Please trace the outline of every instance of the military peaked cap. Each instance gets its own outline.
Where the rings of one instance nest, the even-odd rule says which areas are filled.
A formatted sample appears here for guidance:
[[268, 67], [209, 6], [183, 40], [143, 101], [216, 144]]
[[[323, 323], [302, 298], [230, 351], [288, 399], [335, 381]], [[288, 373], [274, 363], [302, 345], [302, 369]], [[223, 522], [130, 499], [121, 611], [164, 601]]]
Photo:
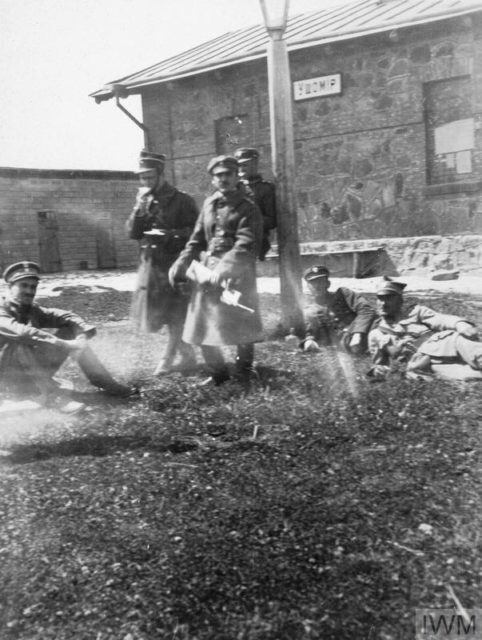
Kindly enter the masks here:
[[11, 284], [19, 280], [27, 278], [34, 278], [38, 280], [40, 279], [40, 268], [37, 263], [29, 261], [23, 261], [12, 264], [4, 270], [3, 275], [4, 280], [9, 284]]
[[389, 276], [384, 276], [382, 281], [377, 289], [376, 294], [377, 296], [396, 295], [402, 296], [404, 288], [406, 287], [406, 283], [399, 282], [392, 280]]
[[134, 173], [142, 173], [149, 170], [154, 169], [162, 169], [164, 166], [167, 157], [163, 154], [144, 150], [140, 152], [139, 163], [139, 167]]
[[219, 167], [229, 170], [237, 171], [238, 167], [238, 161], [233, 156], [222, 155], [212, 158], [207, 167], [207, 171], [212, 175], [214, 168]]
[[242, 164], [248, 162], [253, 159], [259, 159], [259, 152], [254, 148], [239, 148], [235, 151], [234, 155], [238, 162], [238, 163]]
[[309, 282], [322, 277], [329, 278], [330, 274], [328, 268], [322, 265], [319, 265], [310, 267], [306, 270], [303, 276], [306, 281]]

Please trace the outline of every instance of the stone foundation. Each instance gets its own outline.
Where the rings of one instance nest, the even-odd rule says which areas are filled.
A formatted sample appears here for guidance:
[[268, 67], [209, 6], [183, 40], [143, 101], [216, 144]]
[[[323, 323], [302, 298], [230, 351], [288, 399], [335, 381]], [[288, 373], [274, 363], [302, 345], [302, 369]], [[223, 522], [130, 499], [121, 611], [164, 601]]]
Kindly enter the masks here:
[[[454, 236], [428, 236], [325, 242], [302, 243], [301, 248], [301, 260], [303, 269], [317, 263], [325, 263], [336, 277], [366, 277], [386, 274], [393, 275], [410, 272], [422, 275], [442, 270], [482, 271], [482, 235], [458, 235]], [[276, 277], [278, 273], [278, 261], [277, 248], [275, 245], [263, 263], [258, 263], [258, 275], [268, 277]]]

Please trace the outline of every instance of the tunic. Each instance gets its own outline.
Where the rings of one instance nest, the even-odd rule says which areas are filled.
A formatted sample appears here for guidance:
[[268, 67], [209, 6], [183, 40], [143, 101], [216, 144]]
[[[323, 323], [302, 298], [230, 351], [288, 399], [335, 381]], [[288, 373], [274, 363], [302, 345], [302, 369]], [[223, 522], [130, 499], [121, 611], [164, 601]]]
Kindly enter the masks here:
[[192, 260], [196, 259], [218, 274], [222, 280], [231, 279], [233, 287], [243, 294], [238, 302], [255, 310], [254, 314], [220, 302], [221, 289], [217, 287], [195, 284], [192, 293], [187, 312], [182, 340], [188, 344], [218, 346], [252, 343], [263, 339], [256, 282], [255, 262], [262, 231], [262, 222], [259, 210], [240, 188], [227, 194], [215, 193], [206, 199], [190, 239], [173, 267], [174, 279], [182, 278]]
[[94, 327], [72, 312], [53, 308], [47, 309], [35, 303], [27, 307], [9, 299], [1, 299], [0, 304], [0, 350], [4, 349], [7, 344], [22, 344], [32, 346], [44, 343], [52, 344], [56, 342], [55, 336], [50, 332], [42, 329], [54, 329], [67, 328], [72, 329], [76, 336], [84, 333], [90, 336], [94, 335], [96, 331]]
[[67, 355], [64, 349], [56, 345], [56, 339], [55, 334], [43, 329], [53, 329], [63, 337], [72, 339], [83, 333], [88, 337], [95, 335], [96, 329], [74, 313], [58, 309], [49, 309], [42, 307], [36, 303], [26, 306], [8, 299], [1, 299], [0, 304], [0, 383], [2, 388], [9, 385], [22, 385], [29, 376], [29, 358], [26, 358], [26, 349], [33, 354], [37, 366], [44, 369], [44, 375], [50, 377], [60, 365]]
[[428, 363], [432, 372], [437, 372], [437, 365], [443, 365], [443, 373], [446, 377], [458, 377], [459, 366], [453, 370], [458, 372], [452, 376], [445, 365], [469, 365], [470, 369], [477, 371], [482, 370], [482, 343], [468, 339], [458, 333], [455, 327], [459, 321], [468, 322], [463, 318], [437, 312], [423, 305], [415, 305], [406, 318], [398, 321], [390, 322], [383, 317], [369, 334], [369, 348], [374, 364], [388, 367], [395, 361], [406, 362], [409, 369], [416, 370], [421, 363]]
[[347, 347], [353, 334], [360, 333], [364, 338], [363, 343], [365, 350], [367, 346], [367, 336], [370, 329], [377, 317], [376, 311], [364, 296], [345, 287], [340, 287], [335, 292], [328, 292], [326, 305], [317, 304], [316, 297], [313, 304], [309, 305], [304, 309], [305, 325], [305, 339], [312, 339], [324, 343], [331, 344], [331, 332], [341, 340], [343, 345]]
[[138, 327], [151, 332], [158, 331], [163, 324], [183, 323], [188, 299], [169, 285], [167, 273], [184, 246], [192, 231], [198, 214], [198, 210], [194, 200], [187, 194], [164, 182], [162, 186], [144, 196], [141, 189], [133, 210], [126, 223], [129, 236], [133, 239], [141, 240], [140, 247], [140, 262], [133, 300], [132, 316]]
[[263, 218], [263, 232], [260, 251], [258, 257], [262, 262], [265, 258], [266, 254], [271, 247], [269, 239], [270, 231], [276, 228], [277, 224], [277, 215], [276, 206], [275, 187], [273, 183], [265, 180], [258, 174], [244, 182], [247, 195], [252, 198], [260, 210]]

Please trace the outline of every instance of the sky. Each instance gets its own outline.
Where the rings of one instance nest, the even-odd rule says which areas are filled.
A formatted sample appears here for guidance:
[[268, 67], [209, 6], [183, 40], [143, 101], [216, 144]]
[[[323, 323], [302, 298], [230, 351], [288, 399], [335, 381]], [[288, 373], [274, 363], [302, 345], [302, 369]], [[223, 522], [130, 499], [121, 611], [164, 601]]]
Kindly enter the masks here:
[[[98, 104], [88, 95], [110, 81], [138, 71], [229, 31], [263, 22], [258, 0], [0, 0], [0, 85], [2, 89], [0, 127], [0, 167], [65, 169], [132, 170], [144, 141], [142, 131], [117, 108], [113, 100]], [[290, 0], [290, 16], [334, 5], [346, 4], [353, 0]], [[142, 120], [139, 96], [132, 96], [121, 103], [138, 118]]]

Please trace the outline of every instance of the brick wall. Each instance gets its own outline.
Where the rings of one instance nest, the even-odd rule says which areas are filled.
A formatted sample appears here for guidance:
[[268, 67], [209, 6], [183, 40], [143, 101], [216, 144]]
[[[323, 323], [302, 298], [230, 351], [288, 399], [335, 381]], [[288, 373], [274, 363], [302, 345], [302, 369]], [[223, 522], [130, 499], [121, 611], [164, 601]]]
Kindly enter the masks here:
[[[4, 267], [11, 262], [27, 259], [38, 261], [46, 271], [106, 268], [135, 266], [138, 252], [137, 243], [127, 238], [124, 229], [124, 223], [132, 208], [137, 188], [136, 176], [130, 172], [90, 171], [67, 171], [0, 168], [0, 266]], [[57, 251], [58, 262], [54, 260]]]
[[[292, 81], [342, 72], [342, 95], [294, 102], [294, 118], [299, 231], [301, 241], [460, 234], [482, 233], [482, 24], [480, 15], [469, 18], [458, 18], [292, 52], [290, 58]], [[149, 128], [155, 147], [168, 155], [173, 182], [200, 200], [211, 190], [205, 164], [217, 152], [216, 121], [235, 116], [244, 119], [244, 133], [249, 139], [236, 137], [236, 130], [224, 145], [228, 151], [247, 144], [261, 149], [261, 170], [269, 178], [270, 150], [266, 60], [253, 61], [146, 89], [143, 94], [144, 121]], [[475, 123], [475, 147], [473, 151], [473, 172], [455, 185], [432, 185], [427, 180], [426, 106], [424, 102], [424, 87], [428, 82], [468, 77], [470, 90], [465, 98]]]

